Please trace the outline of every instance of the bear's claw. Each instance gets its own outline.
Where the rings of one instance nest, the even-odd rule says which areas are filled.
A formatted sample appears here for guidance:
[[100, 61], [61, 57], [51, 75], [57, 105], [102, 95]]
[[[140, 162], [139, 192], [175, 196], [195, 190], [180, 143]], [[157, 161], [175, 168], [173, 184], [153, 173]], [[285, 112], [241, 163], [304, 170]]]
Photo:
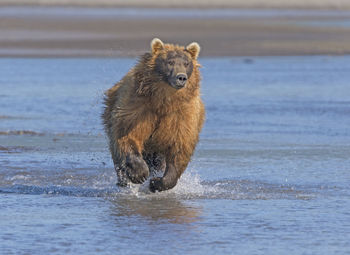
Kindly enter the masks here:
[[141, 184], [146, 181], [149, 175], [149, 170], [147, 165], [143, 159], [142, 158], [135, 155], [131, 155], [127, 157], [125, 170], [126, 174], [131, 181], [132, 182], [137, 184]]
[[128, 168], [127, 167], [126, 172], [128, 177], [131, 181], [132, 182], [137, 184], [141, 184], [145, 182], [146, 181], [148, 176], [148, 172], [144, 172], [136, 171], [139, 172], [140, 173], [134, 173], [136, 172], [135, 170]]

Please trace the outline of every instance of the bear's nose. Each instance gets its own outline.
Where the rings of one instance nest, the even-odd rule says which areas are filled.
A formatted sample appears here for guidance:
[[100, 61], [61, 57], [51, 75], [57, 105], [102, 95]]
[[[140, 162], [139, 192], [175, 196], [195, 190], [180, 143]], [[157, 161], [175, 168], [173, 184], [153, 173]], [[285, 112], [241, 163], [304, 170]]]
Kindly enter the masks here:
[[186, 82], [187, 80], [187, 75], [182, 73], [178, 74], [177, 74], [176, 78], [179, 84], [183, 86]]

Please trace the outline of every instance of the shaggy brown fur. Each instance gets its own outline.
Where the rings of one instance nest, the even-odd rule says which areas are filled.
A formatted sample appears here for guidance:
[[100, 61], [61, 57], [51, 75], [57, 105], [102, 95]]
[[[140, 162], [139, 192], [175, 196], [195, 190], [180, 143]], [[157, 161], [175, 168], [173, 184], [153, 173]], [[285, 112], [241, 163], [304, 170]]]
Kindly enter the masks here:
[[143, 55], [136, 66], [130, 70], [122, 80], [106, 92], [105, 102], [106, 106], [103, 118], [106, 132], [108, 136], [110, 149], [119, 180], [119, 184], [125, 185], [128, 179], [135, 183], [143, 183], [149, 175], [150, 170], [165, 170], [163, 177], [150, 179], [150, 190], [154, 192], [170, 189], [176, 185], [177, 181], [186, 168], [189, 162], [199, 138], [199, 133], [203, 124], [205, 115], [204, 106], [200, 98], [200, 74], [198, 67], [197, 57], [200, 49], [198, 43], [192, 43], [185, 47], [169, 44], [163, 44], [160, 40], [155, 38], [151, 43], [151, 52]]

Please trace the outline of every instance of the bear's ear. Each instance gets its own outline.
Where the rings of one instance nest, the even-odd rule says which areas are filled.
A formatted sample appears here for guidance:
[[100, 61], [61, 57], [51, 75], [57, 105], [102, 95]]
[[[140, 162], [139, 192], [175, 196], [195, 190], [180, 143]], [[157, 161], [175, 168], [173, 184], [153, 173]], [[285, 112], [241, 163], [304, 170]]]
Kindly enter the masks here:
[[197, 59], [198, 56], [200, 51], [200, 47], [198, 43], [197, 42], [193, 42], [188, 45], [187, 45], [185, 49], [190, 53], [193, 59]]
[[154, 38], [151, 42], [151, 47], [152, 55], [153, 55], [159, 51], [160, 50], [164, 49], [164, 45], [162, 41], [160, 39], [156, 38]]

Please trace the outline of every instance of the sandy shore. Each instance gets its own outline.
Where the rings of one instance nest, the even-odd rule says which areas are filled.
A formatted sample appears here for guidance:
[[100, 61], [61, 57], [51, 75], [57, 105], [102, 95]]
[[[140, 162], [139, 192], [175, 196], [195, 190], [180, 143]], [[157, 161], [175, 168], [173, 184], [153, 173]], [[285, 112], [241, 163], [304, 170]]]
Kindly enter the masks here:
[[199, 42], [203, 48], [201, 56], [248, 56], [324, 54], [350, 54], [350, 12], [326, 11], [281, 11], [257, 10], [253, 11], [245, 10], [241, 11], [232, 9], [217, 10], [213, 12], [206, 10], [195, 10], [186, 14], [179, 10], [174, 12], [160, 9], [155, 10], [145, 9], [95, 8], [29, 7], [2, 7], [0, 11], [0, 57], [101, 57], [136, 56], [148, 50], [151, 39], [159, 36], [163, 41], [184, 44], [194, 41]]

